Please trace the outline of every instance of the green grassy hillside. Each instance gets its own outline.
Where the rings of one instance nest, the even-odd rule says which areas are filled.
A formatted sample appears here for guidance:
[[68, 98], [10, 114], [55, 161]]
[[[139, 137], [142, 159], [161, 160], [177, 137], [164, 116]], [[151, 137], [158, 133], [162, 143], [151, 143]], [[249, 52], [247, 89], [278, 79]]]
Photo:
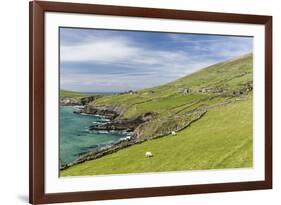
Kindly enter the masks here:
[[119, 118], [122, 119], [127, 118], [131, 119], [148, 112], [153, 112], [156, 116], [153, 120], [138, 127], [136, 131], [140, 140], [153, 138], [157, 136], [162, 136], [174, 131], [178, 131], [186, 127], [193, 121], [198, 119], [205, 113], [209, 106], [215, 105], [221, 103], [227, 103], [238, 97], [251, 94], [252, 86], [252, 55], [246, 55], [239, 58], [214, 65], [185, 77], [164, 85], [127, 94], [122, 94], [110, 96], [106, 96], [92, 102], [89, 106], [98, 107], [107, 107], [120, 113]]
[[[146, 141], [101, 158], [73, 166], [61, 172], [62, 176], [105, 174], [132, 173], [163, 171], [211, 169], [242, 167], [252, 167], [252, 55], [247, 55], [214, 65], [172, 82], [164, 85], [131, 93], [107, 96], [102, 97], [89, 104], [94, 107], [106, 107], [119, 112], [119, 119], [132, 119], [150, 111], [155, 114], [153, 119], [138, 126], [135, 131], [138, 137], [137, 141]], [[145, 151], [150, 151], [155, 155], [151, 158], [144, 158]], [[171, 131], [177, 131], [177, 136], [170, 136]]]
[[[209, 112], [200, 120], [191, 125], [190, 127], [178, 132], [176, 136], [168, 136], [144, 142], [119, 151], [113, 154], [94, 160], [88, 161], [78, 165], [69, 168], [61, 172], [61, 176], [89, 175], [102, 174], [137, 173], [148, 172], [189, 170], [217, 169], [241, 167], [252, 167], [252, 101], [250, 97], [247, 100], [235, 102], [226, 106], [217, 107]], [[148, 159], [144, 156], [146, 151], [151, 151], [154, 156]]]
[[86, 94], [74, 91], [64, 90], [60, 90], [60, 97], [83, 97], [87, 96]]

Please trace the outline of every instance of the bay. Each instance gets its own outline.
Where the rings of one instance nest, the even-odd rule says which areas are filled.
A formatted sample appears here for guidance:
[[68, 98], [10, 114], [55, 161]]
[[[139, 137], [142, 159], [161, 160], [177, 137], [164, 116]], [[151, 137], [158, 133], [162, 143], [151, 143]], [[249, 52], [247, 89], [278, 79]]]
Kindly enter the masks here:
[[126, 136], [126, 133], [120, 132], [100, 132], [90, 131], [89, 128], [92, 125], [100, 123], [105, 123], [106, 119], [101, 116], [87, 115], [73, 113], [79, 109], [73, 106], [60, 106], [60, 117], [59, 121], [60, 139], [59, 151], [61, 164], [67, 164], [72, 162], [78, 158], [81, 154], [89, 152], [98, 149], [102, 148], [118, 141], [122, 138]]

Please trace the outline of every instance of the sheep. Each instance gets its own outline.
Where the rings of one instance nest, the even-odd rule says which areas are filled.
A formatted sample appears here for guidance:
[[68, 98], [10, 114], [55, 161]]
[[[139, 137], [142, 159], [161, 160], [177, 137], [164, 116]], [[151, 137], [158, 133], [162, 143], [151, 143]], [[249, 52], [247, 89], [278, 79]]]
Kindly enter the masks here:
[[147, 152], [146, 151], [145, 156], [149, 158], [149, 157], [153, 157], [153, 154], [151, 152]]
[[170, 133], [174, 136], [177, 134], [175, 133], [177, 132], [173, 131]]

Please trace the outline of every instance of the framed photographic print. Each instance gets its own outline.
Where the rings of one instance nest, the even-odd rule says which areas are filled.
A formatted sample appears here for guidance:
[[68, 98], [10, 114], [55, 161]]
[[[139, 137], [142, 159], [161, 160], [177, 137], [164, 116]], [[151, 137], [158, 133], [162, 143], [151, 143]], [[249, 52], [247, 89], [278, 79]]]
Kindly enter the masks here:
[[267, 16], [144, 8], [34, 1], [30, 5], [30, 202], [34, 204], [174, 195], [261, 189], [270, 189], [272, 184], [272, 16]]

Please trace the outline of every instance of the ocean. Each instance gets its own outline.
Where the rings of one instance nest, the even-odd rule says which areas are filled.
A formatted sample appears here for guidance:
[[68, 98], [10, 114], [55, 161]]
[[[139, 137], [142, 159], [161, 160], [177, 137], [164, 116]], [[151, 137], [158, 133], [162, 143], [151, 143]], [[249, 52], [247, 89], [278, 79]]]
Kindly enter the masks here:
[[101, 116], [87, 115], [73, 113], [79, 108], [72, 106], [60, 106], [60, 143], [59, 147], [60, 157], [60, 164], [67, 164], [72, 162], [78, 158], [81, 154], [98, 149], [102, 148], [111, 144], [117, 142], [121, 139], [127, 136], [127, 133], [114, 131], [109, 132], [103, 131], [100, 132], [88, 130], [91, 125], [107, 122], [106, 119]]

